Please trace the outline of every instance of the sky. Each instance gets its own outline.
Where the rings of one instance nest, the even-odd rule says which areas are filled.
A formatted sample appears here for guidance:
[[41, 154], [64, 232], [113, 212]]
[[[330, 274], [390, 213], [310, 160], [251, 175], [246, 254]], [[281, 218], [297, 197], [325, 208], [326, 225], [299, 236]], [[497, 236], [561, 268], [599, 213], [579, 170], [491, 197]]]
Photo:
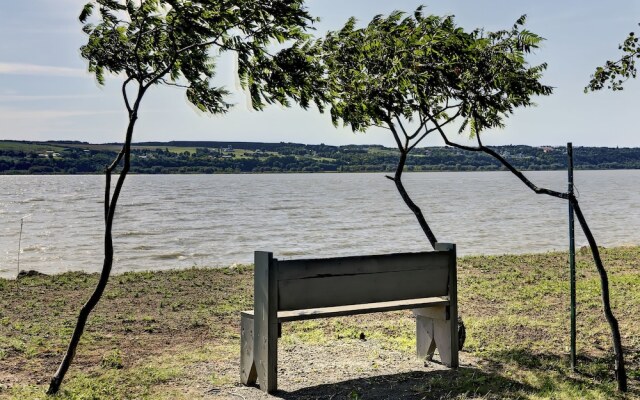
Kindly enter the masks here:
[[[508, 29], [521, 14], [528, 14], [527, 28], [547, 39], [530, 59], [532, 64], [547, 62], [549, 66], [542, 81], [555, 88], [552, 96], [535, 99], [537, 106], [518, 110], [506, 121], [506, 128], [485, 132], [483, 139], [487, 145], [521, 144], [562, 146], [571, 141], [576, 146], [640, 147], [640, 128], [637, 122], [640, 99], [640, 79], [627, 81], [623, 92], [603, 91], [584, 95], [583, 89], [597, 66], [620, 56], [618, 46], [630, 32], [640, 30], [640, 0], [548, 0], [526, 1], [500, 0], [307, 0], [307, 6], [311, 14], [322, 19], [315, 26], [317, 36], [339, 29], [349, 17], [354, 16], [364, 25], [376, 14], [387, 14], [394, 10], [412, 11], [421, 4], [426, 5], [426, 12], [441, 15], [455, 15], [457, 24], [469, 30], [482, 27], [488, 30]], [[120, 93], [121, 77], [110, 77], [103, 87], [88, 72], [78, 49], [87, 39], [77, 18], [85, 0], [0, 0], [0, 140], [79, 140], [93, 143], [122, 142], [126, 126], [126, 112]], [[235, 93], [232, 100], [237, 106], [224, 116], [210, 116], [197, 111], [188, 103], [183, 89], [170, 87], [154, 87], [145, 95], [133, 142], [184, 140], [287, 142], [314, 144], [381, 144], [392, 147], [394, 143], [388, 131], [374, 128], [364, 133], [353, 133], [349, 128], [333, 126], [328, 114], [321, 114], [315, 109], [306, 110], [273, 106], [262, 112], [251, 111], [242, 93], [237, 91], [232, 58], [219, 58], [219, 81]], [[443, 145], [437, 136], [426, 140], [425, 145]]]

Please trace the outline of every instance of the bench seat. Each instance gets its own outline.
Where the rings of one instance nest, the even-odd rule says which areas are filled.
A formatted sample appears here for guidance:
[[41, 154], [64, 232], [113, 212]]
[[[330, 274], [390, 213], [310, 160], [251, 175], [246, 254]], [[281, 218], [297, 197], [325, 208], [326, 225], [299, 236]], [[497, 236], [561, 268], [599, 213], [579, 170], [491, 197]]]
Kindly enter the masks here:
[[[362, 314], [371, 313], [430, 307], [441, 305], [449, 305], [449, 300], [447, 296], [435, 297], [392, 301], [350, 305], [287, 311], [278, 311], [277, 318], [279, 323], [284, 322], [306, 320]], [[252, 319], [254, 315], [254, 310], [241, 311], [243, 316]]]

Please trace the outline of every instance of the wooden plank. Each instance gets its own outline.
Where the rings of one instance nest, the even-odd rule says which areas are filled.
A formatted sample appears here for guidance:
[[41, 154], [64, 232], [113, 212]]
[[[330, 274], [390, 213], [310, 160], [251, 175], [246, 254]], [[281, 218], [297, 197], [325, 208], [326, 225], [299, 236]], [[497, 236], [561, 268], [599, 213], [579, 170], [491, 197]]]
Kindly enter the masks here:
[[276, 260], [279, 265], [278, 280], [299, 279], [313, 278], [334, 275], [357, 274], [364, 274], [434, 268], [439, 269], [446, 266], [449, 261], [449, 256], [447, 252], [436, 251], [434, 252], [406, 253], [388, 254], [384, 255], [362, 256], [316, 259], [284, 260]]
[[278, 314], [278, 320], [282, 322], [313, 319], [362, 314], [377, 312], [383, 312], [407, 309], [411, 309], [415, 307], [424, 307], [448, 304], [449, 302], [447, 298], [433, 297], [435, 298], [426, 298], [365, 304], [308, 309], [288, 311], [280, 311]]
[[450, 272], [445, 264], [436, 269], [422, 269], [397, 272], [375, 273], [356, 275], [341, 275], [313, 278], [278, 281], [279, 296], [278, 301], [278, 309], [282, 311], [380, 302], [441, 296], [448, 296], [447, 284]]
[[255, 252], [254, 287], [254, 359], [260, 388], [267, 393], [277, 390], [277, 333], [278, 328], [277, 317], [277, 284], [276, 279], [277, 269], [272, 265], [273, 257], [272, 253], [264, 252]]
[[416, 349], [418, 358], [428, 360], [432, 360], [436, 347], [434, 331], [434, 324], [433, 319], [420, 315], [416, 315]]
[[449, 308], [447, 307], [449, 304], [447, 301], [447, 306], [442, 305], [438, 306], [429, 307], [421, 308], [414, 308], [412, 311], [415, 316], [419, 316], [426, 317], [432, 319], [447, 320], [449, 317]]
[[[446, 346], [450, 349], [450, 354], [446, 354], [447, 358], [445, 365], [455, 369], [459, 366], [458, 331], [457, 276], [457, 264], [456, 245], [447, 243], [436, 243], [435, 249], [448, 252], [449, 256], [449, 263], [451, 267], [449, 270], [449, 283], [448, 288], [450, 303], [448, 307], [449, 313], [449, 321], [443, 326], [441, 321], [434, 321], [437, 335], [438, 329], [448, 329], [448, 339], [450, 343]], [[442, 355], [442, 351], [439, 353]]]
[[[425, 298], [396, 301], [365, 304], [308, 309], [285, 311], [278, 311], [278, 322], [285, 322], [342, 316], [363, 314], [377, 312], [384, 312], [418, 308], [423, 311], [427, 307], [433, 307], [437, 309], [448, 305], [449, 301], [447, 297], [432, 297], [430, 298]], [[242, 315], [253, 315], [253, 310], [242, 311]]]
[[458, 367], [457, 355], [458, 351], [457, 346], [457, 342], [454, 342], [454, 338], [451, 333], [452, 331], [451, 327], [455, 325], [452, 320], [432, 320], [433, 326], [433, 332], [436, 346], [438, 350], [440, 357], [442, 363], [450, 368], [454, 368]]
[[257, 373], [254, 361], [254, 354], [253, 350], [254, 342], [254, 317], [253, 312], [249, 313], [242, 312], [241, 315], [241, 346], [240, 369], [240, 381], [245, 385], [250, 385], [255, 383], [257, 378]]

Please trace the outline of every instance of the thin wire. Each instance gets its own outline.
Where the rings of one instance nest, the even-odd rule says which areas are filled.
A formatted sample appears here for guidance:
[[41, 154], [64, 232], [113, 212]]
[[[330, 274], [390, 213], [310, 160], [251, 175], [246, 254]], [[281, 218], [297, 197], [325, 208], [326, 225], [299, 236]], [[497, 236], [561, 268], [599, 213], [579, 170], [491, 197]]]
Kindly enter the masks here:
[[574, 192], [574, 196], [576, 199], [580, 198], [580, 192], [578, 188], [575, 184], [574, 182], [573, 186]]

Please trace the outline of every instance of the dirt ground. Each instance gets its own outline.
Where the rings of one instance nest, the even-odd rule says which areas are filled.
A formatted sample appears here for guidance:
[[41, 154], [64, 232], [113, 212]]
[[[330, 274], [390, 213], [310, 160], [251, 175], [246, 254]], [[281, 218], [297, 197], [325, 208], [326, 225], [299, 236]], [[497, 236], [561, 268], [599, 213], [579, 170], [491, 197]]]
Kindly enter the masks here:
[[[377, 343], [352, 339], [347, 341], [341, 340], [326, 346], [287, 345], [280, 349], [278, 356], [278, 391], [272, 395], [265, 394], [256, 386], [246, 387], [241, 385], [213, 389], [208, 392], [214, 399], [277, 399], [423, 399], [452, 398], [459, 394], [453, 386], [444, 390], [440, 387], [429, 388], [431, 380], [450, 380], [460, 372], [452, 370], [440, 364], [436, 354], [433, 362], [423, 362], [410, 353], [381, 349]], [[475, 371], [480, 374], [476, 361], [472, 356], [462, 353], [460, 371]]]

